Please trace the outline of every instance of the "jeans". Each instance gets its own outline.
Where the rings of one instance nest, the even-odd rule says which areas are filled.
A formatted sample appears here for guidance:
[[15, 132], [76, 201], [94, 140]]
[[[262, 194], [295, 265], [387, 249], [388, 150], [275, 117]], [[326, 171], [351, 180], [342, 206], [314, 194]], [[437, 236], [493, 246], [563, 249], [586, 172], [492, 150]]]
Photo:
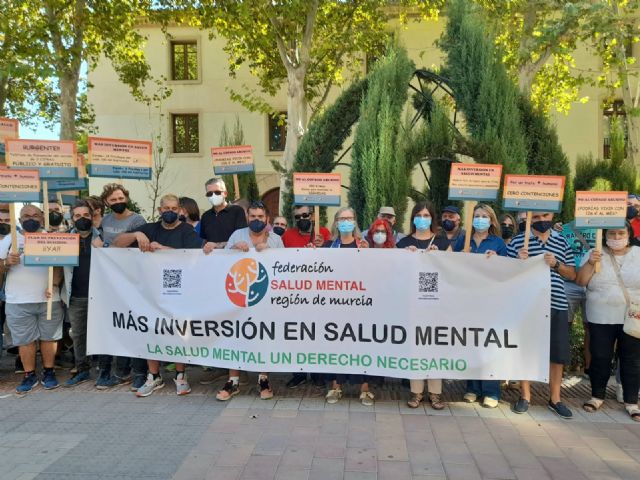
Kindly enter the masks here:
[[576, 314], [580, 311], [582, 315], [582, 320], [585, 325], [587, 323], [586, 310], [586, 292], [584, 287], [581, 287], [572, 282], [565, 281], [565, 291], [569, 307], [568, 315], [570, 323], [574, 321]]
[[148, 365], [146, 359], [123, 357], [114, 357], [110, 355], [100, 355], [98, 361], [98, 366], [100, 370], [110, 372], [112, 367], [113, 358], [116, 360], [115, 375], [122, 378], [126, 377], [133, 371], [133, 375], [142, 375], [146, 376], [148, 372]]
[[501, 391], [500, 386], [500, 381], [496, 380], [468, 380], [466, 386], [466, 391], [469, 393], [474, 393], [478, 397], [487, 397], [491, 398], [495, 400], [499, 400]]
[[87, 322], [88, 302], [88, 298], [71, 297], [68, 309], [68, 315], [71, 326], [71, 337], [73, 341], [75, 366], [79, 372], [89, 371], [91, 366], [87, 358]]
[[640, 387], [640, 340], [624, 333], [622, 324], [612, 324], [614, 325], [589, 323], [588, 325], [591, 337], [590, 346], [592, 361], [589, 373], [592, 389], [592, 396], [598, 399], [604, 399], [607, 385], [611, 372], [611, 364], [614, 353], [614, 347], [617, 341], [620, 364], [620, 375], [625, 403], [634, 404], [638, 403], [638, 391]]

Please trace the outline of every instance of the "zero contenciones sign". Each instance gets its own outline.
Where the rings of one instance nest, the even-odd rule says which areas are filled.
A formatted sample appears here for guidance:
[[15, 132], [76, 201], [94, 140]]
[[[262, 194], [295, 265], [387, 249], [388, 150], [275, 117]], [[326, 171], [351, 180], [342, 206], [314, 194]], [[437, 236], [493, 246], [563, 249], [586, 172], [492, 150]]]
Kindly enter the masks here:
[[[411, 252], [395, 249], [270, 249], [260, 252], [215, 251], [206, 256], [201, 250], [163, 250], [148, 254], [135, 249], [108, 249], [92, 250], [87, 346], [89, 354], [103, 354], [267, 372], [323, 372], [377, 375], [404, 378], [492, 379], [511, 378], [546, 381], [548, 375], [550, 294], [549, 269], [541, 256], [523, 260], [452, 252]], [[497, 315], [495, 304], [486, 299], [501, 297], [501, 309], [510, 315]], [[380, 264], [385, 266], [384, 275], [380, 275]]]
[[78, 266], [79, 248], [79, 234], [59, 233], [25, 233], [24, 254], [24, 266]]
[[254, 171], [254, 162], [252, 150], [252, 146], [228, 146], [226, 147], [211, 147], [211, 153], [214, 173], [215, 175], [236, 174], [249, 173]]
[[627, 208], [627, 191], [621, 191], [597, 192], [587, 191], [576, 191], [575, 222], [577, 228], [625, 228]]
[[341, 201], [341, 175], [338, 173], [293, 173], [293, 182], [294, 204], [301, 205], [340, 206]]
[[520, 211], [529, 211], [560, 212], [564, 194], [565, 180], [565, 176], [525, 175], [514, 175], [510, 174], [505, 176], [505, 180], [503, 194], [503, 208], [507, 210]]
[[451, 167], [448, 198], [451, 200], [460, 200], [469, 201], [473, 200], [484, 201], [492, 201], [497, 199], [501, 183], [502, 165], [484, 164], [467, 164], [453, 163]]
[[70, 141], [6, 139], [6, 160], [7, 166], [13, 169], [38, 169], [41, 180], [66, 178], [71, 179], [77, 178], [77, 155], [75, 142]]
[[40, 190], [40, 180], [38, 170], [13, 170], [5, 168], [0, 168], [0, 203], [38, 202], [42, 202], [42, 196]]
[[151, 179], [152, 161], [152, 141], [125, 140], [106, 138], [88, 137], [88, 157], [87, 172], [89, 176], [110, 178]]

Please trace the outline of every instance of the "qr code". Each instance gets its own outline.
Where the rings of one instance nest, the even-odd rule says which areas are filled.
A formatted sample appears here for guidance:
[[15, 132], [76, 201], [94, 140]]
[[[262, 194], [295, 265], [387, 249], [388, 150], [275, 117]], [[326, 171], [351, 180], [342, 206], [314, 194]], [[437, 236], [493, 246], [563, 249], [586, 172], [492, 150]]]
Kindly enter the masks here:
[[163, 269], [163, 288], [168, 289], [178, 288], [182, 288], [182, 269]]
[[438, 272], [419, 272], [419, 293], [438, 293]]

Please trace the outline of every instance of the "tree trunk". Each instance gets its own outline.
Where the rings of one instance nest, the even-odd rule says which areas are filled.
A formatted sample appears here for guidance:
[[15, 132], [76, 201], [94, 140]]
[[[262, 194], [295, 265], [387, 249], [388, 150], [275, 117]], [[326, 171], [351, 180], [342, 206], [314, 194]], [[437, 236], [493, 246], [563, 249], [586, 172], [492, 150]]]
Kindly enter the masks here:
[[627, 70], [625, 63], [620, 68], [619, 76], [621, 80], [621, 87], [624, 105], [626, 114], [625, 119], [627, 130], [627, 158], [631, 160], [636, 167], [640, 167], [640, 140], [639, 136], [640, 130], [640, 122], [634, 112], [634, 100]]
[[[306, 131], [307, 123], [307, 108], [308, 106], [304, 87], [306, 71], [306, 67], [300, 66], [296, 68], [292, 67], [288, 67], [287, 114], [287, 131], [285, 148], [282, 163], [282, 167], [288, 172], [292, 169], [299, 142]], [[286, 181], [287, 173], [281, 173], [280, 186], [280, 210], [284, 205], [284, 195], [287, 191]]]
[[79, 66], [75, 68], [71, 66], [60, 73], [59, 81], [60, 97], [60, 140], [75, 140], [76, 134], [76, 117], [78, 89], [80, 70]]
[[0, 74], [0, 116], [6, 116], [6, 111], [8, 92], [7, 86], [8, 84], [8, 77]]

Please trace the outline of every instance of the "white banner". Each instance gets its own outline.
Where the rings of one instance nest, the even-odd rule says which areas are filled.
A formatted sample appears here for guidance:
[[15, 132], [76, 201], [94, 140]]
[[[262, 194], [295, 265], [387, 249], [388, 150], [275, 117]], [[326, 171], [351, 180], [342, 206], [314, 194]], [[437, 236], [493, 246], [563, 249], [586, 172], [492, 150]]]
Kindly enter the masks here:
[[88, 352], [268, 372], [296, 372], [355, 373], [406, 378], [492, 379], [525, 379], [547, 381], [549, 357], [550, 273], [541, 256], [524, 261], [475, 254], [368, 249], [280, 249], [245, 253], [218, 251], [206, 256], [200, 250], [142, 253], [137, 249], [94, 249], [92, 255], [88, 328]]

